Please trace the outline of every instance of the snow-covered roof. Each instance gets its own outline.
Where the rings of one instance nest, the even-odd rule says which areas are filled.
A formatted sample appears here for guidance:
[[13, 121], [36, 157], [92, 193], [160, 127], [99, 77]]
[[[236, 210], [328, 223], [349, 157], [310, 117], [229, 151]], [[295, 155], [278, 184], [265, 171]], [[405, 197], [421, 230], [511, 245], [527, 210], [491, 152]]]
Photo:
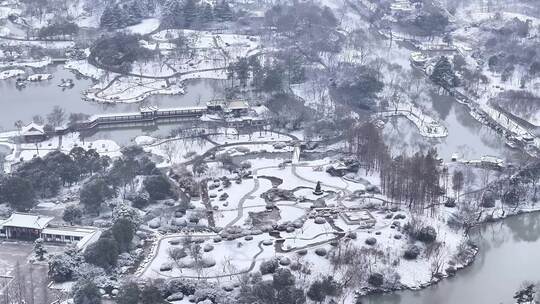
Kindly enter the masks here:
[[246, 101], [237, 100], [235, 101], [230, 101], [228, 104], [227, 108], [230, 110], [241, 110], [249, 108], [249, 106]]
[[96, 233], [97, 229], [89, 227], [50, 227], [52, 228], [47, 228], [43, 229], [42, 233], [45, 234], [58, 235], [69, 236], [80, 237], [82, 238], [88, 235]]
[[37, 215], [21, 213], [12, 213], [10, 217], [5, 221], [0, 223], [0, 226], [3, 227], [7, 226], [10, 227], [14, 227], [34, 229], [38, 229], [40, 230], [45, 228], [49, 223], [49, 222], [53, 220], [53, 217], [48, 217]]
[[27, 125], [22, 128], [21, 133], [23, 136], [42, 135], [45, 133], [44, 130], [43, 126], [41, 126], [33, 122]]

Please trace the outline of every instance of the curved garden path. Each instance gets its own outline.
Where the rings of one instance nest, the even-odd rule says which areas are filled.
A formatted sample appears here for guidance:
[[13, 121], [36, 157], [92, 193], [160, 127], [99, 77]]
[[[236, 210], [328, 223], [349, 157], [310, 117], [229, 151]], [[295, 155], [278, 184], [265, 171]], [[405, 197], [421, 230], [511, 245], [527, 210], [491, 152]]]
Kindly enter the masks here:
[[[326, 219], [335, 231], [321, 233], [311, 238], [302, 238], [290, 237], [274, 241], [274, 248], [277, 253], [295, 252], [299, 250], [318, 247], [340, 239], [345, 236], [345, 232], [340, 228], [335, 225], [331, 219]], [[163, 242], [172, 239], [177, 238], [188, 237], [188, 235], [182, 234], [175, 234], [162, 237], [157, 240], [157, 244], [152, 251], [152, 257], [141, 270], [137, 271], [137, 276], [143, 276], [150, 270], [159, 274], [160, 276], [172, 278], [209, 279], [216, 279], [229, 277], [243, 274], [251, 272], [256, 267], [257, 258], [264, 252], [263, 241], [260, 241], [258, 245], [259, 250], [253, 257], [250, 265], [247, 269], [231, 274], [226, 274], [211, 276], [192, 276], [186, 275], [174, 276], [165, 274], [154, 269], [150, 269], [151, 265], [155, 262]], [[252, 198], [252, 196], [260, 187], [257, 174], [259, 170], [278, 168], [280, 166], [268, 166], [254, 169], [253, 174], [254, 183], [253, 188], [240, 199], [238, 204], [238, 208], [227, 210], [228, 211], [238, 211], [237, 215], [234, 219], [224, 226], [224, 230], [234, 225], [244, 217], [244, 209], [252, 208], [253, 206], [244, 208], [244, 205], [247, 200]], [[330, 234], [335, 235], [337, 237], [306, 245], [301, 247], [284, 250], [281, 246], [286, 239], [313, 240], [321, 236]], [[248, 145], [266, 143], [271, 143], [276, 141], [265, 141], [261, 142], [241, 142], [219, 145], [213, 147], [197, 158], [184, 163], [187, 164], [202, 160], [219, 149], [239, 145]], [[351, 193], [348, 182], [342, 179], [346, 187], [340, 187], [321, 183], [326, 187], [339, 191], [337, 201], [341, 204], [345, 196]], [[296, 171], [297, 167], [316, 167], [312, 166], [293, 165], [290, 172], [296, 177], [301, 180], [314, 185], [318, 182], [302, 176]], [[209, 238], [219, 235], [214, 233], [212, 234], [206, 234], [194, 235], [197, 237], [204, 237]], [[297, 206], [298, 208], [307, 209], [295, 204], [288, 204], [285, 206]]]

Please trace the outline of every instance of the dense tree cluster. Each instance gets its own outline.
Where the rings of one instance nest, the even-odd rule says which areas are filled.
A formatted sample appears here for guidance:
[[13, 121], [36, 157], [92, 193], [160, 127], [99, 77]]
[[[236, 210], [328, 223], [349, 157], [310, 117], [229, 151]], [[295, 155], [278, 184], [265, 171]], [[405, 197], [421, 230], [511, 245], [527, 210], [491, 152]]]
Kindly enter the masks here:
[[152, 57], [153, 55], [152, 51], [141, 46], [139, 42], [141, 36], [122, 33], [116, 33], [113, 35], [103, 37], [96, 41], [91, 49], [89, 61], [99, 66], [105, 65], [109, 69], [119, 73], [127, 73], [131, 71], [133, 63], [138, 60], [145, 61]]
[[387, 148], [379, 131], [376, 126], [371, 123], [366, 123], [366, 124], [351, 126], [347, 131], [347, 138], [349, 146], [349, 151], [355, 155], [357, 160], [364, 164], [364, 168], [368, 171], [373, 170], [377, 171], [381, 168], [384, 162], [388, 157], [388, 153]]
[[162, 18], [162, 23], [169, 28], [191, 28], [197, 26], [199, 27], [210, 22], [216, 21], [220, 22], [231, 21], [235, 19], [235, 14], [227, 0], [219, 0], [213, 5], [205, 1], [187, 0], [183, 1], [179, 0], [170, 0], [165, 3]]
[[426, 12], [421, 14], [416, 17], [412, 23], [414, 25], [420, 30], [421, 30], [424, 35], [431, 36], [438, 34], [443, 33], [449, 24], [449, 20], [447, 16], [440, 12], [436, 11], [437, 12]]
[[304, 105], [304, 102], [293, 95], [282, 93], [273, 95], [268, 101], [267, 104], [268, 109], [272, 112], [272, 119], [275, 125], [289, 129], [298, 129], [301, 125], [312, 117], [310, 109]]
[[107, 157], [102, 157], [93, 149], [85, 150], [79, 147], [75, 147], [69, 154], [65, 154], [59, 151], [52, 151], [42, 158], [38, 157], [34, 158], [30, 161], [22, 163], [16, 170], [9, 175], [3, 176], [0, 180], [0, 198], [16, 210], [26, 210], [32, 207], [35, 197], [45, 198], [49, 198], [57, 195], [62, 185], [70, 185], [94, 173], [103, 171], [108, 165], [111, 160]]
[[148, 16], [154, 9], [153, 3], [149, 1], [142, 1], [132, 0], [130, 1], [124, 1], [124, 3], [114, 3], [106, 7], [100, 19], [100, 26], [109, 30], [118, 29], [137, 24], [141, 22], [144, 17]]
[[373, 111], [376, 106], [376, 98], [378, 93], [382, 91], [384, 85], [381, 80], [381, 76], [379, 72], [367, 66], [362, 66], [346, 64], [341, 66], [335, 79], [330, 88], [330, 92], [334, 100], [347, 105], [356, 110]]
[[54, 38], [59, 37], [64, 38], [67, 36], [71, 36], [76, 34], [79, 32], [79, 28], [77, 24], [72, 22], [66, 21], [61, 22], [57, 22], [46, 26], [40, 29], [38, 33], [38, 36], [43, 39], [50, 38]]
[[238, 303], [250, 303], [271, 304], [275, 303], [286, 304], [301, 304], [306, 302], [306, 297], [304, 291], [295, 286], [296, 279], [289, 269], [279, 267], [273, 275], [272, 280], [264, 281], [259, 278], [255, 278], [255, 282], [251, 284], [242, 287], [239, 298]]
[[[157, 169], [155, 164], [144, 152], [140, 147], [133, 146], [123, 149], [123, 156], [114, 160], [110, 168], [100, 175], [95, 175], [84, 183], [80, 192], [80, 201], [86, 211], [96, 214], [100, 212], [102, 205], [109, 199], [117, 195], [118, 191], [122, 190], [126, 199], [136, 202], [137, 207], [143, 207], [156, 200], [161, 200], [169, 198], [177, 199], [177, 197], [168, 179]], [[135, 190], [137, 176], [143, 179], [141, 193]]]
[[295, 2], [284, 4], [277, 4], [265, 13], [265, 21], [266, 25], [274, 29], [288, 39], [303, 52], [309, 57], [317, 57], [320, 52], [330, 52], [334, 53], [340, 51], [343, 38], [336, 30], [338, 24], [338, 20], [334, 15], [331, 9], [327, 6], [321, 7], [312, 2]]
[[248, 80], [252, 80], [253, 87], [258, 90], [269, 93], [284, 91], [290, 84], [295, 84], [303, 82], [306, 77], [305, 65], [305, 60], [303, 56], [297, 52], [289, 51], [285, 52], [280, 52], [276, 54], [264, 63], [261, 63], [258, 57], [254, 56], [247, 58], [241, 58], [237, 61], [228, 65], [227, 73], [229, 79], [234, 86], [237, 79], [243, 87], [249, 85]]
[[441, 193], [440, 180], [440, 173], [439, 163], [437, 159], [437, 154], [435, 150], [430, 150], [425, 154], [421, 153], [417, 153], [411, 157], [405, 156], [399, 156], [390, 160], [385, 162], [381, 170], [381, 184], [383, 193], [397, 202], [405, 203], [410, 209], [419, 213], [423, 213], [424, 209], [433, 205], [437, 200]]

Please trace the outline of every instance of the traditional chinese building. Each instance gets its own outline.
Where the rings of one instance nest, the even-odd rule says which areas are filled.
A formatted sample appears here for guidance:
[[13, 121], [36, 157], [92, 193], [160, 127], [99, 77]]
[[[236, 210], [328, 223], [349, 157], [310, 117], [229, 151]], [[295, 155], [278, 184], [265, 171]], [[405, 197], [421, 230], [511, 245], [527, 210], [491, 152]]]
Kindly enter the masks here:
[[60, 226], [51, 225], [53, 218], [39, 215], [22, 213], [13, 213], [9, 218], [3, 221], [0, 220], [0, 237], [8, 239], [13, 239], [31, 241], [41, 238], [46, 242], [63, 243], [76, 243], [79, 248], [85, 247], [97, 239], [101, 233], [99, 229], [92, 227]]
[[42, 141], [46, 139], [46, 135], [43, 126], [41, 126], [33, 122], [23, 127], [21, 131], [21, 136], [25, 142], [38, 142]]

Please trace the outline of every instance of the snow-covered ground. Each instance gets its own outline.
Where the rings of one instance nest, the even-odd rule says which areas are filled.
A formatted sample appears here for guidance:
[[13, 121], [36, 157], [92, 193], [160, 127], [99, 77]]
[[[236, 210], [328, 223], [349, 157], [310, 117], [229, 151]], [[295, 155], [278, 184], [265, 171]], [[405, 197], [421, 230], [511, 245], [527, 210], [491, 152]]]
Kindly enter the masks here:
[[7, 70], [0, 72], [0, 80], [3, 80], [15, 77], [24, 75], [25, 73], [25, 71], [24, 70], [14, 69], [12, 70]]
[[24, 67], [35, 68], [42, 68], [48, 65], [52, 64], [52, 60], [49, 56], [45, 58], [40, 60], [24, 60], [5, 62], [6, 63], [0, 62], [0, 68]]
[[60, 151], [68, 154], [74, 147], [81, 147], [85, 149], [94, 149], [101, 155], [106, 155], [112, 157], [117, 157], [121, 156], [121, 148], [118, 144], [111, 140], [99, 140], [89, 141], [81, 139], [78, 133], [75, 132], [60, 136], [56, 136], [42, 142], [35, 144], [26, 143], [17, 145], [7, 142], [0, 143], [12, 148], [12, 153], [6, 156], [6, 161], [5, 170], [10, 171], [11, 164], [12, 165], [22, 161], [28, 161], [35, 157], [42, 157], [53, 151]]
[[95, 79], [100, 79], [104, 76], [106, 72], [92, 65], [86, 60], [68, 60], [64, 66], [67, 69], [75, 71], [81, 74], [81, 75]]
[[160, 20], [156, 18], [150, 18], [148, 19], [144, 19], [141, 23], [131, 26], [127, 27], [125, 30], [134, 34], [138, 34], [143, 35], [148, 34], [158, 29], [160, 24]]
[[92, 101], [104, 103], [135, 103], [140, 102], [149, 96], [154, 95], [169, 95], [184, 94], [184, 85], [180, 82], [163, 79], [142, 78], [129, 76], [115, 78], [112, 82], [100, 82], [90, 89], [86, 90], [84, 94], [86, 98]]
[[[330, 176], [320, 168], [332, 163], [330, 159], [302, 163], [296, 168], [278, 166], [286, 159], [255, 159], [251, 161], [254, 178], [245, 180], [240, 184], [233, 183], [225, 189], [221, 184], [209, 191], [210, 199], [215, 209], [214, 216], [217, 227], [241, 226], [249, 237], [232, 240], [222, 239], [214, 241], [218, 234], [209, 234], [201, 235], [180, 233], [159, 238], [154, 254], [138, 272], [141, 277], [154, 278], [187, 277], [217, 280], [221, 285], [235, 280], [237, 275], [247, 272], [256, 271], [263, 261], [275, 258], [282, 259], [286, 258], [308, 265], [318, 265], [313, 267], [307, 282], [321, 275], [332, 273], [337, 280], [346, 272], [336, 270], [328, 258], [315, 253], [316, 249], [324, 248], [328, 252], [336, 249], [330, 244], [341, 231], [344, 235], [353, 231], [357, 237], [349, 240], [349, 244], [361, 248], [384, 252], [386, 257], [371, 265], [373, 272], [387, 273], [392, 269], [402, 286], [415, 289], [432, 281], [433, 262], [438, 261], [442, 271], [450, 266], [459, 268], [464, 265], [455, 264], [455, 256], [464, 239], [462, 234], [447, 228], [445, 212], [433, 217], [415, 215], [415, 219], [427, 225], [434, 227], [437, 232], [441, 254], [429, 255], [425, 251], [426, 245], [418, 241], [414, 242], [402, 228], [414, 216], [405, 210], [391, 211], [386, 208], [377, 200], [364, 200], [346, 199], [349, 194], [357, 190], [365, 190], [365, 185]], [[249, 219], [253, 213], [265, 214], [266, 204], [261, 195], [274, 187], [267, 176], [284, 181], [278, 188], [288, 190], [297, 189], [294, 196], [312, 199], [318, 198], [312, 192], [317, 181], [321, 181], [325, 200], [328, 205], [340, 206], [343, 198], [347, 200], [345, 208], [364, 208], [371, 205], [369, 212], [376, 221], [375, 227], [364, 228], [357, 223], [348, 223], [339, 215], [326, 218], [311, 209], [312, 201], [277, 201], [275, 205], [280, 215], [277, 223], [302, 223], [298, 228], [280, 232], [278, 239], [283, 239], [283, 243], [278, 246], [290, 252], [278, 252], [274, 246], [275, 238], [259, 231]], [[188, 256], [175, 261], [171, 259], [169, 253], [172, 248], [182, 248], [185, 238], [201, 239], [201, 247], [209, 250], [203, 253], [202, 258], [209, 266], [201, 269], [193, 266], [193, 259]], [[403, 252], [412, 242], [420, 247], [423, 253], [415, 260], [403, 260]], [[379, 183], [378, 179], [371, 175], [362, 177], [373, 183]], [[337, 208], [338, 212], [349, 212], [351, 216], [366, 217], [366, 211], [359, 215]], [[372, 237], [376, 239], [376, 245], [366, 245], [365, 240]], [[303, 248], [307, 249], [307, 254], [303, 257], [296, 253]], [[224, 193], [230, 195], [224, 200], [217, 200]], [[202, 206], [199, 202], [195, 206]]]

